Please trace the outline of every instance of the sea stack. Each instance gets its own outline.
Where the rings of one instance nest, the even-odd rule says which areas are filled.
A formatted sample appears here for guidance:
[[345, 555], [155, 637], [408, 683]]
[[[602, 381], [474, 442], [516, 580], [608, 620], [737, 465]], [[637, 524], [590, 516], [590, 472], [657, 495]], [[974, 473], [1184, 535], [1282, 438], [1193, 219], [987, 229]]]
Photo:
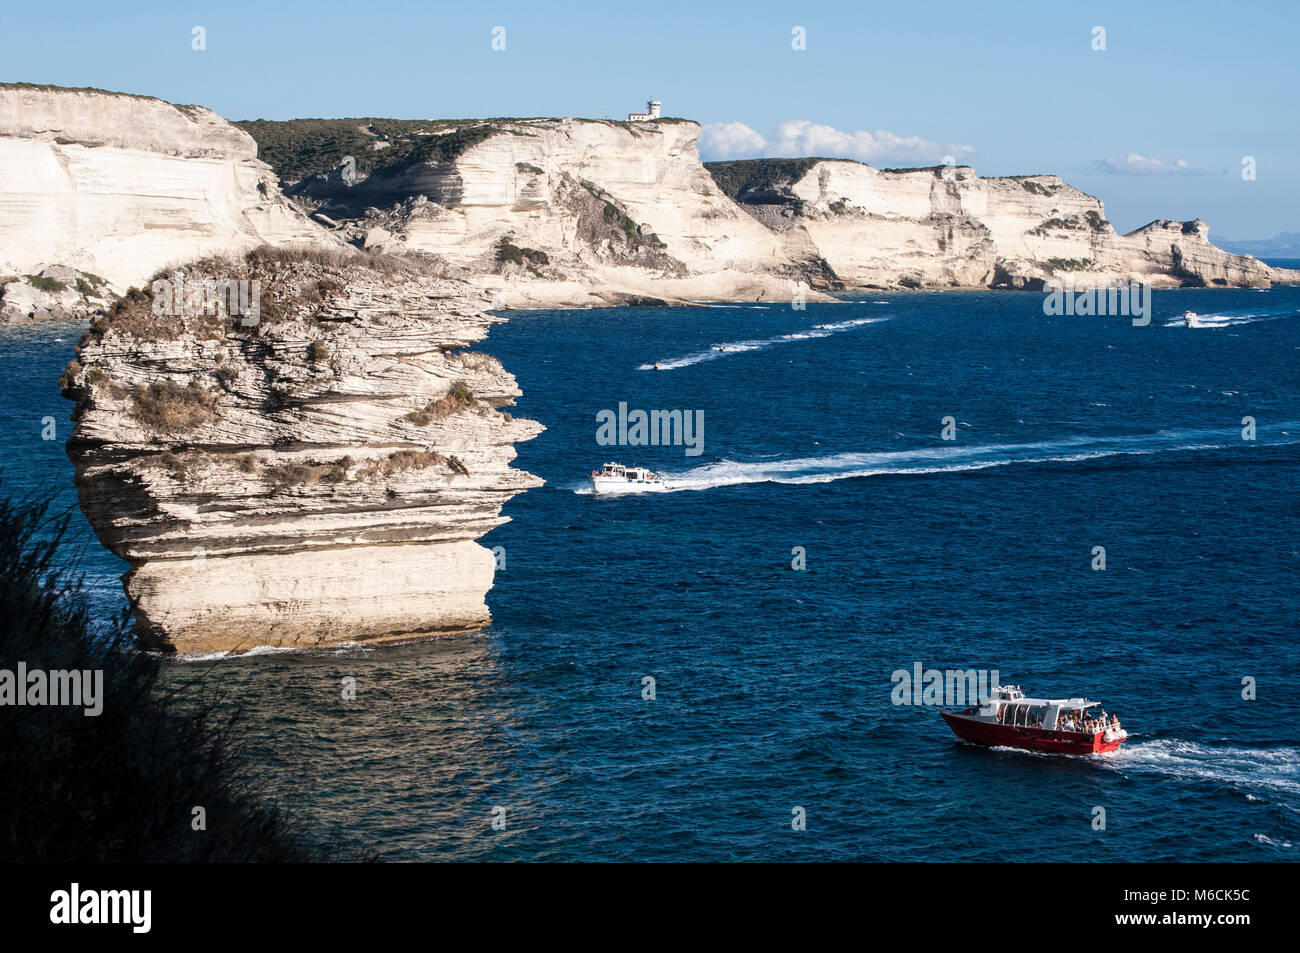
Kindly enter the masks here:
[[147, 290], [130, 294], [87, 332], [63, 377], [64, 394], [77, 403], [69, 449], [83, 511], [104, 545], [131, 564], [123, 580], [145, 642], [171, 651], [202, 652], [413, 639], [478, 628], [490, 621], [484, 597], [494, 578], [494, 554], [474, 540], [501, 523], [500, 508], [510, 497], [542, 481], [510, 467], [516, 441], [531, 439], [544, 428], [500, 411], [520, 394], [513, 377], [491, 356], [466, 350], [498, 321], [463, 283], [423, 273], [418, 265], [356, 252], [261, 250], [238, 259], [212, 259], [157, 276]]

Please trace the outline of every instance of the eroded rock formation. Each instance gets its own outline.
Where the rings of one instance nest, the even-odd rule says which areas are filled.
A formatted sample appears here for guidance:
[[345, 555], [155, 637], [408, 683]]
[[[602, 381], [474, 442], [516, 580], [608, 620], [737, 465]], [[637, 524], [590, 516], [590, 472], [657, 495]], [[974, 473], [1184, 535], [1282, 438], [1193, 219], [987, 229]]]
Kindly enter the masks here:
[[[849, 160], [805, 159], [702, 164], [695, 148], [700, 126], [677, 118], [634, 123], [575, 119], [408, 122], [400, 142], [353, 121], [328, 121], [354, 133], [347, 145], [374, 174], [356, 174], [356, 159], [294, 181], [287, 200], [246, 129], [272, 136], [278, 123], [248, 123], [243, 130], [204, 109], [119, 93], [0, 85], [0, 254], [1, 318], [24, 320], [97, 310], [91, 300], [46, 298], [30, 280], [52, 265], [103, 278], [110, 293], [139, 283], [161, 267], [211, 254], [238, 254], [261, 244], [339, 246], [346, 242], [377, 251], [436, 256], [503, 306], [610, 304], [645, 301], [788, 300], [797, 283], [811, 288], [808, 297], [853, 288], [1038, 288], [1051, 279], [1102, 282], [1144, 278], [1157, 286], [1259, 287], [1300, 277], [1215, 248], [1204, 223], [1157, 221], [1124, 236], [1114, 233], [1100, 201], [1049, 175], [981, 179], [970, 167], [883, 171]], [[280, 135], [272, 152], [282, 166], [300, 170], [322, 162], [314, 136]], [[294, 154], [294, 141], [312, 145]]]
[[[266, 250], [235, 261], [210, 260], [159, 278], [166, 283], [129, 297], [91, 327], [63, 378], [64, 394], [77, 401], [75, 430], [68, 444], [83, 510], [102, 542], [132, 565], [123, 580], [147, 641], [187, 652], [405, 639], [476, 628], [489, 621], [484, 597], [493, 580], [494, 555], [474, 540], [498, 524], [504, 501], [541, 480], [510, 467], [516, 441], [530, 439], [544, 428], [500, 411], [519, 394], [513, 377], [492, 357], [466, 350], [497, 321], [462, 283], [416, 273], [408, 264], [356, 255], [360, 262]], [[223, 303], [201, 312], [192, 291], [207, 280], [260, 282], [257, 323]]]

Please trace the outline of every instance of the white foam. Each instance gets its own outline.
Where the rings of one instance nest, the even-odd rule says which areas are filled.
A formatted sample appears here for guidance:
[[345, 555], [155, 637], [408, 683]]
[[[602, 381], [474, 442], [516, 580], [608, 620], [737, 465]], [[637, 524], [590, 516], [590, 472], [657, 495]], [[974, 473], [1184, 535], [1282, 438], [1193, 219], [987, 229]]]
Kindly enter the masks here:
[[[1243, 310], [1204, 314], [1197, 314], [1196, 325], [1188, 330], [1213, 329], [1297, 316], [1300, 312], [1293, 309], [1267, 311], [1247, 311]], [[1181, 314], [1170, 318], [1165, 324], [1166, 327], [1178, 327], [1185, 326], [1184, 318]]]
[[1112, 768], [1160, 774], [1180, 779], [1203, 781], [1237, 789], [1248, 789], [1277, 797], [1300, 798], [1300, 749], [1295, 747], [1255, 748], [1236, 746], [1214, 746], [1176, 739], [1162, 739], [1122, 745], [1106, 763]]
[[1294, 844], [1285, 840], [1277, 840], [1261, 833], [1256, 833], [1253, 836], [1256, 841], [1267, 846], [1286, 848], [1292, 848]]
[[[726, 459], [684, 471], [663, 473], [670, 492], [705, 490], [728, 486], [769, 482], [781, 484], [818, 484], [847, 479], [889, 475], [922, 475], [952, 472], [965, 472], [1021, 464], [1072, 463], [1118, 456], [1146, 456], [1160, 453], [1217, 449], [1241, 445], [1237, 430], [1177, 430], [1148, 434], [1093, 437], [1083, 436], [1052, 441], [1012, 444], [941, 444], [900, 451], [851, 452], [781, 460], [741, 461]], [[1271, 425], [1260, 432], [1278, 446], [1300, 442], [1285, 429], [1296, 427], [1295, 422]], [[589, 487], [575, 487], [574, 492], [591, 492]]]
[[706, 350], [699, 351], [683, 356], [640, 365], [637, 370], [656, 370], [673, 370], [741, 353], [763, 350], [780, 344], [825, 337], [889, 319], [885, 315], [816, 325], [811, 328], [763, 339], [745, 340], [715, 344]]
[[259, 645], [246, 650], [230, 650], [211, 652], [181, 653], [167, 657], [172, 661], [188, 663], [267, 655], [292, 653], [304, 651], [301, 647]]

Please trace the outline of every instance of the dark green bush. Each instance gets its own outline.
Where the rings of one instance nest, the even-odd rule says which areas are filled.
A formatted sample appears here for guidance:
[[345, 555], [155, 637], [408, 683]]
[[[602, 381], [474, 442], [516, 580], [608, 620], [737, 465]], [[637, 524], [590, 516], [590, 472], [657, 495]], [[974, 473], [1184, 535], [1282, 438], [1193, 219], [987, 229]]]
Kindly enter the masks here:
[[[128, 613], [105, 624], [92, 618], [75, 563], [69, 569], [65, 538], [71, 514], [51, 515], [49, 500], [20, 502], [0, 498], [0, 667], [14, 673], [20, 660], [30, 670], [103, 671], [102, 713], [88, 718], [83, 707], [0, 705], [0, 855], [9, 863], [306, 861], [336, 859], [336, 852], [309, 847], [305, 831], [281, 811], [251, 774], [234, 730], [239, 712], [223, 706], [210, 690], [166, 691], [158, 685], [163, 662], [157, 655], [136, 650]], [[191, 830], [192, 808], [206, 809], [207, 830]]]

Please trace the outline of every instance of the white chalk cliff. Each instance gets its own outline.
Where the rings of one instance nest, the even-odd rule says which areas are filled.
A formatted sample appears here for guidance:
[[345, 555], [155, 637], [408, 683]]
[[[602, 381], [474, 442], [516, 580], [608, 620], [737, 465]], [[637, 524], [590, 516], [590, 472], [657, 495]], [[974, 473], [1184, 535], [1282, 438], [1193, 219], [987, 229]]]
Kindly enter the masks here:
[[503, 305], [610, 304], [648, 299], [679, 303], [694, 300], [787, 299], [798, 282], [818, 293], [859, 288], [1037, 288], [1049, 279], [1103, 282], [1137, 278], [1159, 285], [1263, 286], [1300, 277], [1212, 246], [1205, 223], [1157, 221], [1125, 236], [1114, 233], [1100, 201], [1049, 175], [983, 179], [968, 167], [886, 172], [849, 160], [757, 160], [772, 167], [743, 188], [723, 189], [719, 167], [746, 163], [701, 164], [695, 144], [701, 127], [691, 121], [493, 120], [439, 125], [438, 136], [461, 129], [485, 132], [450, 160], [415, 162], [345, 182], [337, 170], [296, 182], [287, 201], [249, 134], [206, 109], [121, 94], [17, 85], [0, 91], [0, 282], [9, 301], [0, 305], [2, 320], [32, 320], [95, 308], [94, 300], [41, 291], [39, 277], [49, 267], [72, 268], [118, 292], [167, 266], [214, 254], [238, 254], [259, 245], [338, 245], [347, 240], [374, 250], [438, 256]]
[[0, 250], [0, 277], [38, 273], [47, 266], [65, 266], [101, 277], [119, 291], [142, 282], [160, 268], [212, 254], [238, 253], [263, 244], [337, 243], [281, 196], [271, 169], [256, 158], [256, 144], [250, 136], [206, 108], [175, 105], [157, 99], [98, 91], [0, 84]]
[[335, 266], [255, 254], [243, 262], [212, 260], [185, 270], [185, 283], [211, 278], [261, 281], [260, 323], [245, 327], [246, 316], [154, 313], [154, 301], [144, 295], [129, 299], [90, 329], [63, 377], [64, 394], [76, 400], [76, 427], [68, 443], [83, 511], [104, 545], [132, 565], [124, 580], [142, 635], [152, 644], [187, 652], [401, 640], [478, 628], [490, 620], [484, 597], [494, 578], [494, 554], [474, 540], [503, 521], [499, 509], [511, 496], [542, 481], [510, 467], [516, 441], [530, 439], [544, 428], [499, 410], [519, 395], [513, 377], [488, 355], [465, 351], [497, 321], [462, 283], [401, 272], [377, 271], [368, 263]]
[[[772, 166], [764, 181], [726, 193], [695, 152], [699, 125], [681, 120], [629, 123], [583, 120], [494, 121], [495, 132], [448, 161], [420, 162], [348, 184], [335, 172], [296, 182], [289, 194], [340, 224], [339, 231], [372, 248], [435, 254], [466, 269], [466, 275], [514, 305], [610, 303], [645, 297], [670, 301], [787, 298], [795, 281], [823, 291], [863, 288], [1036, 288], [1052, 278], [1096, 282], [1143, 279], [1157, 286], [1260, 287], [1298, 277], [1210, 245], [1206, 223], [1158, 221], [1125, 236], [1115, 233], [1100, 201], [1049, 175], [981, 179], [969, 166], [885, 172], [851, 160], [754, 160], [753, 167]], [[501, 244], [546, 256], [502, 258]]]
[[1272, 279], [1271, 268], [1252, 258], [1232, 255], [1210, 245], [1206, 223], [1158, 221], [1122, 236], [1105, 220], [1104, 204], [1053, 175], [981, 178], [970, 167], [945, 167], [897, 172], [881, 171], [857, 162], [828, 160], [815, 163], [787, 191], [801, 203], [795, 226], [803, 228], [835, 274], [850, 287], [1037, 287], [1051, 278], [1107, 283], [1137, 279], [1162, 287], [1185, 285], [1267, 287]]
[[[396, 253], [429, 252], [463, 268], [470, 281], [501, 290], [508, 304], [555, 302], [610, 304], [645, 297], [675, 300], [786, 297], [793, 279], [800, 277], [800, 249], [786, 237], [762, 226], [726, 196], [699, 160], [695, 146], [699, 125], [681, 120], [634, 124], [587, 120], [528, 120], [497, 123], [499, 131], [448, 163], [418, 163], [394, 175], [376, 175], [349, 187], [337, 173], [308, 180], [291, 192], [311, 204], [323, 203], [326, 215], [361, 227], [350, 230], [368, 246]], [[500, 267], [499, 245], [503, 242], [546, 254], [546, 266]]]

